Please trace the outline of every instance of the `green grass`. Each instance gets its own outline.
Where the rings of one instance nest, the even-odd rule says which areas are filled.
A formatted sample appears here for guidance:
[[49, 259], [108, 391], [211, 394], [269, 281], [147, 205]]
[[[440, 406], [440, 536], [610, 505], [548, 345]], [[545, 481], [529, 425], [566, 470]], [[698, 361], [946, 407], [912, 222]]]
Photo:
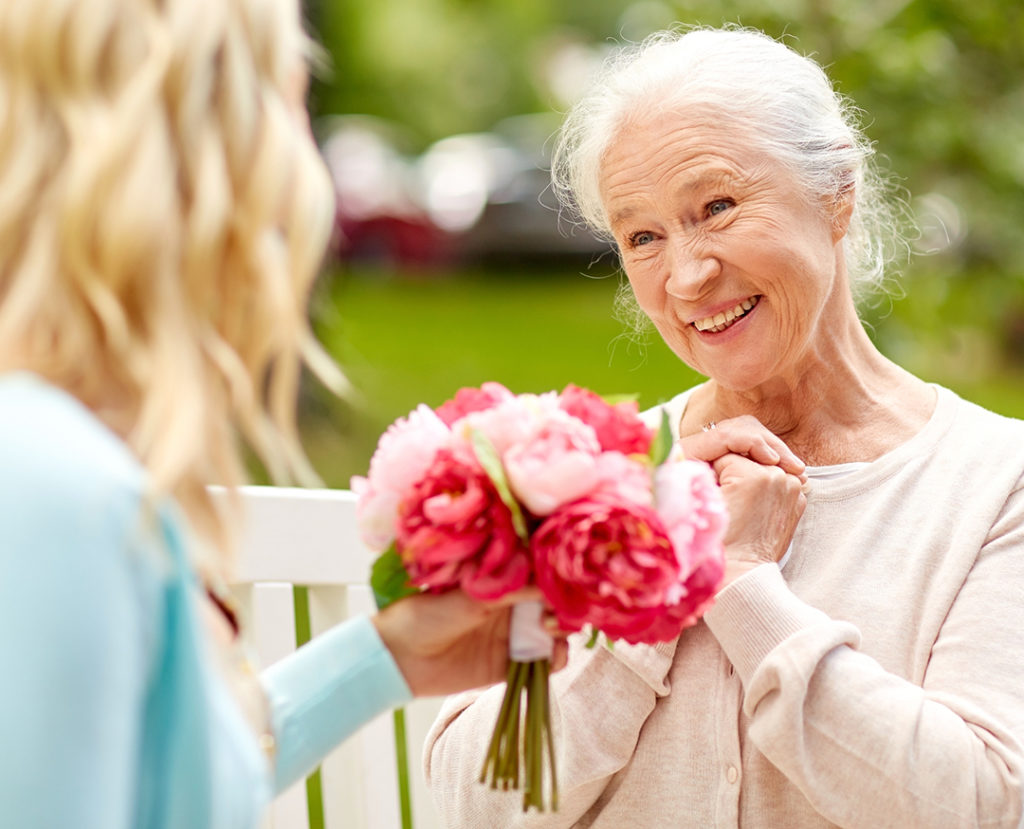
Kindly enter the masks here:
[[496, 379], [515, 392], [540, 392], [562, 388], [571, 381], [604, 394], [637, 394], [644, 408], [672, 396], [698, 379], [654, 336], [643, 346], [630, 340], [612, 314], [618, 277], [590, 278], [571, 270], [564, 272], [477, 274], [413, 279], [385, 273], [353, 273], [335, 276], [317, 302], [317, 331], [331, 354], [343, 365], [359, 396], [350, 405], [331, 405], [324, 394], [312, 394], [306, 404], [312, 415], [304, 420], [305, 443], [315, 464], [329, 485], [346, 486], [350, 474], [364, 471], [379, 433], [422, 401], [434, 407], [453, 395], [458, 388]]
[[[429, 276], [362, 270], [327, 276], [314, 303], [314, 323], [329, 352], [344, 366], [357, 392], [352, 400], [341, 404], [311, 382], [303, 398], [303, 439], [316, 468], [329, 486], [346, 487], [351, 475], [364, 473], [379, 434], [394, 420], [423, 402], [435, 407], [461, 387], [496, 379], [516, 392], [543, 392], [573, 382], [604, 394], [635, 393], [644, 408], [672, 396], [699, 379], [668, 350], [654, 332], [645, 346], [631, 341], [613, 314], [618, 279], [609, 265], [592, 267], [586, 276], [571, 267], [509, 270], [491, 273], [463, 272]], [[947, 385], [964, 396], [1007, 415], [1024, 416], [1024, 369], [1007, 354], [1005, 310], [991, 303], [982, 277], [952, 281], [918, 276], [909, 286], [907, 299], [881, 302], [881, 311], [869, 312], [872, 334], [884, 352], [922, 378]]]

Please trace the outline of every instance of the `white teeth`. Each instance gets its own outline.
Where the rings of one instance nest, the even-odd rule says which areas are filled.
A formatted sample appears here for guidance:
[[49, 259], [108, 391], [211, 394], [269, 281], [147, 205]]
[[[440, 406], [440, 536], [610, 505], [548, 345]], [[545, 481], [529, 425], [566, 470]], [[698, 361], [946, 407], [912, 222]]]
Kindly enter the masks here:
[[742, 317], [758, 304], [759, 298], [753, 297], [743, 301], [732, 308], [709, 317], [693, 322], [694, 326], [700, 331], [709, 331], [716, 333], [726, 329], [736, 320]]

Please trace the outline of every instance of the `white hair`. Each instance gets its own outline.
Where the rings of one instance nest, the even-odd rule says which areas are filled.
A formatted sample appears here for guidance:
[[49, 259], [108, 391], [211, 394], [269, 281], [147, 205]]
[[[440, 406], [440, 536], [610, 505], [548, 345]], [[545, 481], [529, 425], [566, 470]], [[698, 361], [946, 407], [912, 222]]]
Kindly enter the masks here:
[[561, 201], [602, 237], [612, 239], [600, 191], [601, 163], [616, 134], [630, 121], [652, 112], [714, 111], [715, 115], [747, 131], [754, 142], [793, 174], [809, 196], [826, 204], [853, 187], [855, 206], [844, 244], [852, 289], [858, 298], [883, 284], [887, 264], [906, 246], [898, 229], [905, 213], [898, 200], [890, 197], [890, 184], [878, 174], [873, 158], [873, 148], [857, 124], [857, 110], [835, 90], [820, 65], [759, 31], [731, 26], [723, 29], [700, 28], [659, 32], [636, 45], [619, 50], [608, 59], [587, 94], [570, 110], [559, 134], [552, 161], [553, 186]]

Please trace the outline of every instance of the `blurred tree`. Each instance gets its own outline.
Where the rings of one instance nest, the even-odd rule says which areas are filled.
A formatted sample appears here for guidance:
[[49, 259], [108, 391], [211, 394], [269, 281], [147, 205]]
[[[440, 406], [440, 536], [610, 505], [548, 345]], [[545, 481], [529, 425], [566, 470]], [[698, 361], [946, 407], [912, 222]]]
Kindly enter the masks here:
[[356, 112], [376, 115], [409, 126], [421, 145], [453, 133], [485, 130], [504, 116], [541, 109], [529, 72], [529, 44], [555, 24], [551, 5], [543, 0], [354, 0], [312, 0], [308, 4], [309, 19], [330, 56], [331, 69], [313, 84], [310, 104], [315, 114]]

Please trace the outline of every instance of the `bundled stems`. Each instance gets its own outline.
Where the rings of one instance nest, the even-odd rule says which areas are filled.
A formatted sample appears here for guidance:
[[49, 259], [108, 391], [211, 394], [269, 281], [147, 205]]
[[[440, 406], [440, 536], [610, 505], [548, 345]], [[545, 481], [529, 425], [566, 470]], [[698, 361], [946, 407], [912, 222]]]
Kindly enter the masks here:
[[[551, 785], [551, 810], [556, 811], [558, 807], [557, 783], [549, 698], [549, 684], [550, 664], [548, 659], [528, 662], [510, 662], [505, 693], [479, 781], [487, 782], [489, 776], [491, 789], [520, 789], [520, 755], [523, 760], [523, 812], [533, 807], [543, 812], [545, 808], [543, 793], [545, 753], [549, 762]], [[525, 713], [521, 711], [521, 701], [524, 690], [526, 694]]]

